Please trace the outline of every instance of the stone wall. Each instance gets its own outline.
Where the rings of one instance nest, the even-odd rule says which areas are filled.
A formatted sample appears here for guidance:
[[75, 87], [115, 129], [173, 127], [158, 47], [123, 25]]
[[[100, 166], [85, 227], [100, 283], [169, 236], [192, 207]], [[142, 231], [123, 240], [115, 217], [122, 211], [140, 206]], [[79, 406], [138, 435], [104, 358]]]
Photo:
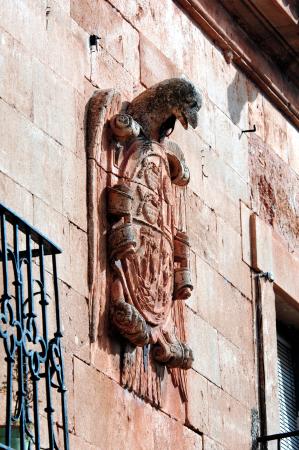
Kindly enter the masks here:
[[[222, 54], [173, 1], [141, 0], [0, 0], [0, 93], [1, 141], [0, 182], [1, 200], [64, 249], [59, 259], [59, 273], [64, 333], [65, 367], [69, 392], [69, 420], [71, 448], [75, 450], [116, 449], [173, 449], [238, 450], [251, 448], [251, 413], [257, 406], [257, 372], [255, 359], [253, 275], [242, 240], [241, 210], [254, 211], [273, 227], [295, 254], [298, 250], [298, 211], [299, 143], [297, 131], [233, 64], [227, 64]], [[188, 374], [189, 401], [186, 410], [170, 380], [164, 381], [164, 403], [159, 411], [122, 388], [119, 383], [119, 345], [108, 336], [104, 302], [99, 302], [99, 341], [90, 345], [91, 306], [88, 302], [85, 125], [86, 104], [96, 88], [116, 88], [125, 100], [130, 100], [145, 88], [163, 79], [183, 74], [187, 76], [202, 90], [203, 102], [198, 129], [185, 132], [178, 123], [172, 137], [184, 150], [192, 174], [186, 197], [186, 213], [191, 244], [194, 291], [187, 303], [187, 338], [194, 350], [195, 362]], [[90, 52], [89, 37], [93, 33], [100, 37], [98, 52]], [[254, 138], [240, 132], [254, 124], [257, 128]]]

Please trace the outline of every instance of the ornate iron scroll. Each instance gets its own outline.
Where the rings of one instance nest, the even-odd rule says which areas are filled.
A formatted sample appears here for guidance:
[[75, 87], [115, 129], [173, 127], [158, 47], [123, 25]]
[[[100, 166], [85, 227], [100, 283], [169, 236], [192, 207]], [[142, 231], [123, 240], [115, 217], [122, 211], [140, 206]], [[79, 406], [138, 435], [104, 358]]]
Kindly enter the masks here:
[[146, 90], [132, 101], [121, 108], [120, 96], [114, 91], [96, 91], [90, 101], [87, 126], [88, 175], [89, 185], [89, 243], [90, 257], [89, 276], [92, 301], [94, 305], [99, 302], [99, 256], [100, 250], [99, 213], [103, 183], [100, 178], [104, 173], [107, 180], [105, 184], [107, 221], [110, 299], [109, 308], [111, 329], [123, 337], [122, 384], [155, 404], [161, 404], [161, 383], [165, 367], [171, 371], [174, 381], [179, 387], [183, 401], [187, 400], [185, 370], [191, 367], [193, 359], [192, 351], [185, 341], [184, 316], [184, 300], [189, 297], [193, 288], [190, 275], [189, 258], [190, 249], [186, 230], [181, 227], [175, 218], [182, 214], [179, 198], [189, 180], [189, 173], [182, 150], [174, 143], [165, 139], [173, 131], [177, 118], [186, 130], [189, 123], [194, 129], [197, 125], [197, 114], [201, 106], [201, 96], [190, 81], [183, 78], [173, 78], [162, 82]]
[[[0, 204], [1, 236], [1, 246], [0, 259], [2, 267], [0, 310], [0, 422], [1, 430], [5, 429], [4, 438], [0, 440], [0, 448], [13, 450], [16, 446], [22, 450], [40, 449], [45, 448], [50, 450], [69, 449], [66, 400], [66, 390], [64, 382], [61, 342], [62, 333], [61, 329], [56, 258], [56, 254], [61, 253], [60, 249], [10, 210]], [[62, 432], [57, 435], [57, 424], [61, 427]]]

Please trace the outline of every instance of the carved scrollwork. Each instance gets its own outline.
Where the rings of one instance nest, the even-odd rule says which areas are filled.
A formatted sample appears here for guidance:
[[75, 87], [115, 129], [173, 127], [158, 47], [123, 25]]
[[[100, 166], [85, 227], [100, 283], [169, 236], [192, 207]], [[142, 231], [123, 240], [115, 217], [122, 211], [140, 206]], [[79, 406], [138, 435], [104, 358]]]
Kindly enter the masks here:
[[108, 214], [113, 215], [119, 217], [124, 217], [130, 215], [132, 207], [133, 195], [132, 191], [129, 187], [124, 184], [120, 185], [116, 185], [110, 188], [108, 192]]
[[4, 343], [6, 352], [9, 357], [13, 360], [16, 352], [16, 348], [22, 344], [23, 334], [22, 328], [20, 322], [15, 319], [15, 315], [9, 299], [7, 298], [1, 301], [0, 324], [0, 337], [4, 339]]
[[150, 329], [145, 320], [135, 307], [124, 301], [120, 301], [112, 304], [110, 310], [112, 323], [114, 324], [121, 334], [133, 344], [142, 347], [148, 344], [150, 340]]
[[167, 141], [167, 156], [169, 164], [170, 170], [170, 174], [172, 183], [179, 186], [185, 186], [189, 183], [190, 177], [190, 172], [188, 168], [182, 151], [178, 145], [171, 141]]
[[110, 126], [115, 137], [120, 141], [126, 141], [132, 138], [136, 137], [140, 134], [141, 128], [139, 124], [128, 114], [117, 114], [110, 119]]
[[160, 338], [159, 344], [156, 345], [153, 350], [154, 358], [161, 363], [165, 364], [171, 368], [180, 368], [185, 370], [191, 368], [193, 360], [194, 360], [192, 351], [190, 347], [185, 343], [178, 340], [172, 340], [170, 336], [166, 336], [163, 333], [163, 338]]

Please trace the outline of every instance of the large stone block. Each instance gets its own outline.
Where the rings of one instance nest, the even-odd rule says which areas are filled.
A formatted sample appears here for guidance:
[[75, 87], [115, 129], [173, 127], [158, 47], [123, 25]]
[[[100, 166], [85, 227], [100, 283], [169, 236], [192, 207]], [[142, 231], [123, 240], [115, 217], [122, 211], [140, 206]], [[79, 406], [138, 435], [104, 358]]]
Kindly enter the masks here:
[[250, 268], [242, 261], [242, 254], [241, 237], [231, 226], [218, 218], [217, 222], [218, 228], [217, 227], [218, 235], [218, 250], [219, 272], [231, 283], [248, 298], [251, 298], [252, 294], [251, 287], [251, 275]]
[[203, 439], [204, 447], [205, 450], [225, 450], [225, 448], [219, 443], [205, 435], [204, 435]]
[[121, 33], [123, 20], [120, 14], [105, 1], [89, 0], [85, 0], [81, 1], [77, 0], [71, 0], [71, 17], [79, 26], [88, 32], [88, 34], [95, 34], [101, 39], [101, 43], [111, 54], [118, 62], [123, 63], [123, 58], [122, 37]]
[[215, 107], [215, 130], [216, 150], [225, 163], [229, 165], [241, 178], [246, 184], [249, 180], [248, 155], [248, 139], [246, 134], [241, 134], [240, 129], [232, 123], [226, 115], [222, 111]]
[[123, 20], [121, 28], [121, 39], [123, 55], [123, 61], [122, 63], [125, 69], [133, 76], [134, 80], [134, 86], [140, 79], [140, 40], [139, 33], [127, 21]]
[[59, 286], [61, 314], [63, 337], [63, 346], [67, 355], [74, 355], [85, 361], [90, 362], [90, 349], [89, 326], [89, 313], [87, 299], [79, 294], [64, 283], [60, 282]]
[[54, 139], [67, 148], [73, 150], [76, 145], [76, 133], [75, 100], [74, 89], [54, 72], [44, 65], [39, 60], [34, 59], [33, 64], [33, 111], [34, 123]]
[[253, 351], [252, 307], [251, 302], [247, 299], [222, 276], [213, 269], [202, 259], [197, 257], [196, 266], [197, 269], [196, 274], [194, 291], [195, 299], [195, 309], [201, 317], [239, 348], [251, 355]]
[[71, 149], [75, 155], [85, 161], [86, 157], [86, 118], [88, 102], [94, 93], [96, 89], [91, 83], [91, 82], [84, 77], [84, 81], [82, 84], [83, 89], [83, 93], [76, 91], [75, 94], [76, 120], [76, 149]]
[[[120, 444], [124, 438], [124, 425], [129, 423], [129, 410], [127, 415], [124, 399], [124, 393], [120, 386], [87, 364], [75, 358], [74, 363], [74, 380], [75, 402], [76, 415], [75, 428], [75, 433], [81, 438], [94, 445], [98, 448], [113, 448], [111, 445], [112, 442]], [[114, 426], [117, 422], [117, 427]]]
[[299, 268], [299, 259], [297, 255], [290, 253], [286, 247], [280, 239], [273, 238], [273, 270], [275, 282], [280, 289], [281, 289], [294, 300], [295, 300], [298, 306], [299, 300], [299, 277], [297, 276]]
[[204, 162], [202, 157], [204, 150], [207, 146], [199, 136], [191, 129], [186, 132], [183, 128], [180, 123], [177, 122], [174, 131], [169, 139], [178, 144], [183, 152], [186, 162], [190, 172], [190, 180], [188, 186], [191, 192], [192, 191], [202, 198], [203, 196], [203, 179], [202, 166]]
[[69, 223], [66, 217], [50, 206], [38, 197], [34, 196], [34, 204], [33, 225], [38, 229], [59, 247], [63, 250], [64, 247], [68, 254], [69, 240]]
[[[153, 449], [160, 449], [173, 450], [177, 449], [188, 450], [202, 450], [202, 436], [178, 422], [170, 419], [165, 415], [157, 413], [153, 415], [154, 444]], [[142, 448], [149, 448], [147, 447], [139, 447]]]
[[73, 0], [71, 3], [71, 16], [77, 24], [90, 34], [95, 34], [100, 37], [100, 43], [115, 60], [124, 66], [127, 71], [138, 81], [140, 73], [139, 66], [139, 56], [138, 52], [139, 38], [138, 33], [127, 21], [123, 19], [122, 15], [106, 1], [88, 0], [81, 1]]
[[100, 45], [98, 51], [91, 53], [91, 70], [87, 77], [95, 87], [102, 89], [107, 89], [114, 88], [122, 94], [124, 100], [132, 100], [134, 88], [134, 80], [131, 74], [107, 52], [107, 50]]
[[42, 57], [44, 52], [46, 35], [46, 10], [47, 4], [46, 0], [42, 0], [38, 2], [34, 0], [25, 0], [21, 1], [17, 0], [12, 0], [8, 2], [5, 0], [0, 0], [0, 7], [1, 14], [0, 19], [0, 26], [5, 30], [32, 53], [38, 57]]
[[253, 262], [253, 266], [257, 271], [266, 272], [270, 272], [274, 275], [274, 283], [290, 297], [297, 302], [299, 301], [299, 284], [297, 274], [299, 264], [299, 260], [296, 254], [291, 253], [281, 238], [273, 231], [271, 226], [267, 224], [256, 215], [251, 215], [251, 222], [252, 248]]
[[[199, 121], [198, 126], [195, 131], [206, 144], [209, 148], [216, 149], [215, 128], [216, 124], [215, 123], [215, 105], [211, 101], [207, 95], [206, 96], [202, 90], [203, 97], [202, 100], [202, 106], [199, 112]], [[197, 82], [193, 79], [194, 83]]]
[[251, 251], [252, 257], [252, 265], [254, 269], [258, 271], [273, 272], [274, 267], [273, 262], [272, 235], [272, 230], [271, 226], [267, 224], [259, 218], [256, 214], [252, 214], [250, 220]]
[[70, 0], [63, 0], [58, 2], [62, 9], [63, 9], [69, 14], [70, 14]]
[[[205, 65], [201, 63], [204, 61], [205, 48], [204, 43], [205, 39], [201, 30], [192, 23], [186, 15], [182, 14], [180, 9], [173, 1], [157, 2], [153, 0], [146, 3], [140, 0], [123, 2], [122, 0], [113, 0], [112, 3], [132, 25], [142, 32], [144, 36], [148, 39], [169, 59], [202, 89], [205, 89], [207, 75]], [[194, 49], [197, 50], [194, 56]], [[188, 51], [185, 49], [193, 49]]]
[[0, 194], [1, 202], [6, 206], [14, 211], [18, 215], [25, 219], [25, 220], [31, 224], [33, 223], [33, 196], [28, 190], [24, 188], [14, 181], [9, 177], [2, 172], [0, 172]]
[[84, 76], [90, 69], [90, 59], [89, 34], [85, 31], [74, 21], [69, 17], [69, 4], [67, 9], [67, 2], [63, 2], [55, 0], [49, 0], [47, 4], [48, 12], [47, 18], [45, 18], [46, 35], [44, 51], [41, 61], [46, 64], [61, 77], [73, 86], [77, 90], [83, 93], [84, 89]]
[[175, 77], [178, 77], [182, 74], [179, 68], [176, 67], [171, 60], [166, 57], [153, 43], [142, 34], [140, 34], [140, 54], [141, 76], [141, 82], [147, 87], [149, 87], [164, 79]]
[[259, 214], [260, 218], [272, 226], [273, 228], [286, 242], [291, 251], [295, 250], [298, 245], [298, 240], [299, 178], [295, 171], [291, 170], [289, 165], [278, 156], [267, 144], [263, 143], [259, 137], [253, 135], [250, 139], [250, 170], [252, 201], [253, 209]]
[[290, 167], [299, 175], [299, 154], [298, 150], [299, 146], [299, 134], [297, 129], [292, 125], [288, 122], [286, 124], [287, 131], [288, 151], [288, 159]]
[[[185, 422], [186, 405], [182, 401], [180, 395], [179, 388], [174, 386], [171, 374], [166, 371], [163, 379], [161, 393], [161, 405], [160, 409], [170, 416], [170, 417], [174, 418], [182, 424], [186, 423]], [[187, 394], [190, 395], [190, 390]]]
[[240, 230], [239, 208], [239, 200], [242, 199], [247, 205], [250, 200], [250, 191], [248, 183], [229, 165], [213, 150], [205, 148], [205, 149], [202, 155], [203, 163], [203, 170], [204, 174], [203, 181], [203, 198], [206, 204], [207, 204], [217, 212], [225, 220], [231, 224], [236, 230]]
[[240, 349], [219, 334], [218, 339], [220, 364], [221, 380], [221, 385], [224, 391], [225, 391], [245, 406], [251, 409], [256, 403], [255, 380], [256, 374], [253, 362], [253, 352], [249, 353]]
[[221, 389], [209, 382], [208, 387], [209, 421], [209, 437], [222, 444], [226, 448], [230, 450], [250, 449], [252, 444], [251, 431], [251, 411], [230, 396]]
[[265, 141], [274, 151], [276, 153], [280, 156], [280, 158], [286, 162], [288, 162], [288, 153], [287, 130], [287, 122], [281, 112], [276, 109], [265, 96], [263, 102], [264, 107], [265, 133]]
[[187, 341], [193, 351], [194, 356], [193, 369], [195, 370], [210, 380], [217, 385], [220, 385], [220, 376], [219, 355], [218, 346], [217, 331], [201, 318], [188, 308], [186, 310], [186, 329]]
[[188, 305], [189, 308], [195, 312], [198, 312], [198, 305], [200, 296], [199, 295], [199, 277], [198, 260], [200, 259], [198, 255], [197, 256], [195, 252], [193, 252], [191, 248], [190, 255], [190, 263], [191, 277], [192, 283], [194, 287], [189, 298], [185, 300], [185, 304]]
[[[199, 124], [199, 132], [190, 130], [186, 133], [179, 124], [177, 124], [171, 138], [179, 144], [184, 153], [188, 167], [190, 168], [190, 181], [188, 187], [200, 197], [207, 206], [223, 219], [232, 225], [236, 231], [240, 233], [240, 223], [239, 198], [249, 201], [249, 188], [247, 183], [228, 165], [223, 161], [211, 147], [197, 135], [202, 134], [201, 129], [201, 124]], [[199, 113], [206, 107], [203, 102], [203, 106]], [[188, 198], [186, 202], [191, 202]], [[192, 215], [195, 213], [192, 209]]]
[[92, 445], [85, 441], [84, 438], [82, 438], [76, 435], [72, 434], [71, 433], [69, 437], [70, 443], [70, 448], [80, 450], [99, 450], [99, 447], [94, 445]]
[[75, 358], [74, 374], [76, 422], [75, 427], [75, 432], [77, 436], [100, 449], [110, 449], [121, 450], [125, 442], [126, 448], [150, 450], [154, 448], [163, 448], [171, 450], [177, 447], [184, 450], [195, 449], [201, 449], [201, 437], [189, 430], [180, 423], [161, 412], [154, 409], [122, 388], [116, 383], [92, 367]]
[[206, 206], [200, 198], [194, 194], [188, 189], [187, 192], [187, 205], [186, 212], [187, 230], [190, 240], [191, 248], [199, 255], [214, 267], [218, 267], [218, 256], [217, 233], [217, 220], [215, 212]]
[[264, 105], [264, 98], [262, 94], [254, 84], [249, 80], [247, 80], [248, 105], [248, 124], [250, 128], [254, 125], [256, 126], [256, 133], [264, 142], [265, 138], [265, 128]]
[[87, 231], [87, 217], [86, 194], [86, 160], [78, 157], [73, 153], [67, 150], [64, 150], [64, 163], [62, 169], [62, 175], [63, 211], [71, 221], [83, 230]]
[[68, 274], [68, 278], [65, 280], [72, 288], [85, 297], [89, 296], [88, 295], [87, 270], [88, 259], [88, 255], [87, 234], [83, 231], [71, 223], [70, 224], [70, 269]]
[[30, 55], [26, 49], [9, 34], [0, 29], [0, 49], [1, 67], [0, 71], [1, 75], [0, 94], [1, 98], [21, 112], [29, 118], [32, 116], [32, 60]]
[[[108, 335], [107, 326], [105, 326], [105, 331], [106, 335], [101, 336], [97, 336], [96, 342], [91, 346], [91, 359], [92, 365], [113, 380], [118, 383], [120, 382], [120, 364], [121, 346], [119, 340]], [[103, 321], [100, 326], [103, 327]], [[101, 322], [102, 316], [101, 314], [100, 319]]]
[[29, 191], [42, 199], [58, 211], [62, 211], [62, 159], [61, 146], [45, 134], [15, 110], [4, 102], [0, 100], [0, 115], [2, 119], [2, 124], [0, 134], [2, 146], [1, 170]]
[[235, 64], [227, 64], [222, 51], [215, 46], [214, 43], [207, 39], [205, 40], [206, 58], [206, 64], [209, 69], [207, 79], [207, 93], [209, 97], [218, 108], [230, 119], [231, 123], [236, 125], [242, 129], [248, 128], [248, 102], [246, 78], [241, 72], [237, 70]]
[[239, 200], [240, 197], [247, 198], [248, 187], [238, 175], [216, 155], [216, 153], [210, 149], [206, 148], [202, 153], [202, 166], [203, 180], [202, 193], [201, 195], [205, 203], [221, 218], [232, 226], [236, 232], [240, 233], [240, 223]]
[[[185, 73], [199, 88], [207, 99], [207, 79], [210, 73], [208, 67], [205, 63], [206, 59], [206, 36], [200, 27], [196, 26], [193, 22], [188, 20], [188, 16], [181, 17], [183, 28], [183, 35], [181, 38], [184, 45], [186, 41], [186, 37], [185, 33], [187, 33], [189, 42], [187, 47], [191, 50], [186, 51], [182, 50], [182, 67]], [[174, 10], [176, 15], [181, 12], [174, 3]], [[209, 108], [208, 112], [212, 112]]]
[[[63, 279], [67, 278], [70, 271], [70, 235], [69, 222], [67, 218], [48, 205], [42, 200], [35, 196], [34, 197], [34, 210], [33, 225], [38, 229], [60, 248], [63, 253], [56, 256], [57, 264], [58, 276]], [[50, 259], [46, 264], [47, 269], [52, 272], [52, 263]]]
[[198, 373], [193, 370], [189, 370], [187, 375], [188, 379], [188, 392], [187, 415], [187, 422], [192, 428], [197, 430], [202, 433], [207, 433], [209, 429], [209, 417], [208, 394], [208, 381], [202, 376]]

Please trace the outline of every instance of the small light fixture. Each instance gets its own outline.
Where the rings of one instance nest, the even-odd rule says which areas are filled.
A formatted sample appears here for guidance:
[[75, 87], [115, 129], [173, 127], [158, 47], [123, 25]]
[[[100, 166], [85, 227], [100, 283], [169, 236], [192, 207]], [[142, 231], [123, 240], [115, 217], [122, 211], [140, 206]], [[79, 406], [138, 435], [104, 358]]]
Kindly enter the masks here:
[[100, 39], [100, 37], [96, 35], [90, 35], [89, 39], [89, 43], [91, 51], [98, 51], [98, 42]]

